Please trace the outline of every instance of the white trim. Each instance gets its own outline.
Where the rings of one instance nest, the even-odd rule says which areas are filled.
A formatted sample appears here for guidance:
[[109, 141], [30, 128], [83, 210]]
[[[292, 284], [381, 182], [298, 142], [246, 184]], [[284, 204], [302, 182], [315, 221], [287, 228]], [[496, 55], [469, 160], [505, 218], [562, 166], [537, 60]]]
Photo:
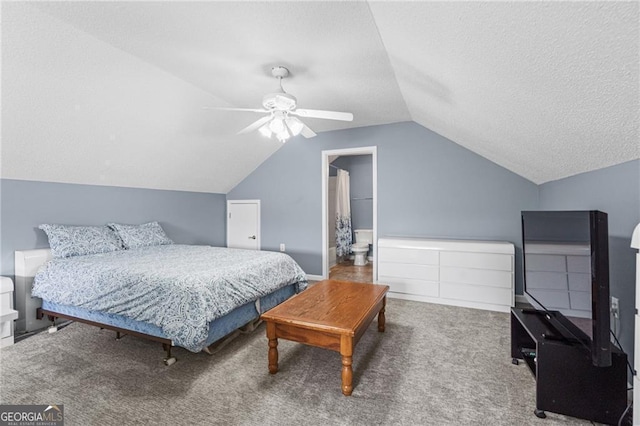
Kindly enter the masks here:
[[387, 247], [418, 250], [426, 250], [462, 252], [475, 253], [473, 252], [484, 253], [515, 255], [515, 249], [512, 243], [504, 241], [463, 240], [431, 239], [404, 237], [394, 237], [390, 238], [382, 238], [379, 243], [381, 247]]
[[[373, 220], [373, 254], [374, 260], [377, 255], [377, 199], [378, 195], [377, 180], [377, 146], [362, 147], [321, 151], [322, 159], [322, 262], [322, 275], [323, 279], [327, 279], [329, 270], [328, 265], [328, 193], [329, 161], [329, 156], [372, 155], [372, 187], [373, 192], [372, 196]], [[377, 262], [374, 261], [373, 268], [373, 281], [377, 281]]]
[[225, 219], [226, 229], [226, 246], [229, 247], [229, 228], [228, 223], [229, 215], [230, 207], [229, 209], [230, 204], [257, 204], [257, 236], [256, 234], [257, 242], [257, 250], [261, 250], [261, 209], [260, 200], [255, 199], [253, 200], [227, 200], [226, 209]]
[[445, 299], [437, 297], [433, 297], [411, 294], [398, 293], [390, 291], [386, 294], [390, 298], [407, 300], [453, 306], [502, 312], [510, 312], [511, 307], [509, 306], [495, 304], [449, 299]]
[[306, 276], [307, 280], [320, 281], [322, 281], [324, 278], [320, 275], [306, 274]]
[[336, 253], [336, 247], [329, 247], [328, 250], [328, 257], [329, 255], [328, 264], [329, 270], [334, 266], [337, 264]]

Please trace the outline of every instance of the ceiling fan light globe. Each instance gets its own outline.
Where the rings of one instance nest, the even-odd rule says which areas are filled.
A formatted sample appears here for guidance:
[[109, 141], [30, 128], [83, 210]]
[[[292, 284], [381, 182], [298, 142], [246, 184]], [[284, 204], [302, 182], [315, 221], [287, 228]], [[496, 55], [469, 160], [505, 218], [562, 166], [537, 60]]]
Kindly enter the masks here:
[[285, 125], [282, 119], [280, 118], [274, 118], [269, 124], [269, 129], [274, 133], [278, 134], [284, 131], [285, 129]]
[[259, 128], [259, 132], [264, 136], [270, 139], [273, 133], [270, 129], [269, 126], [269, 124], [266, 124]]
[[293, 136], [296, 136], [300, 134], [304, 127], [304, 125], [300, 120], [295, 117], [288, 117], [285, 121], [287, 126], [291, 132]]

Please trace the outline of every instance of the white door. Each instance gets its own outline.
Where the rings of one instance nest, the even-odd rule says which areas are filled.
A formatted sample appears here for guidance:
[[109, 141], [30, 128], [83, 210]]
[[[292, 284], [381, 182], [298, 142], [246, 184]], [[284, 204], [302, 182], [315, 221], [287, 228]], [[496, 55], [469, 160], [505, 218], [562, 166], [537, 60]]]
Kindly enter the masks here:
[[227, 247], [257, 250], [260, 249], [260, 200], [234, 200], [232, 201], [227, 201]]

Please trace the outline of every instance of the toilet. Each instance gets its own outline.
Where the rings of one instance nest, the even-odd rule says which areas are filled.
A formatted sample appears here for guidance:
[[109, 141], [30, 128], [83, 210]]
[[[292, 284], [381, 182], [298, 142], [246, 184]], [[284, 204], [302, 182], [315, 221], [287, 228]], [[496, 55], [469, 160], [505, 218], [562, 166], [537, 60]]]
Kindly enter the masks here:
[[357, 266], [363, 266], [367, 264], [367, 255], [369, 250], [369, 246], [373, 243], [373, 229], [354, 229], [355, 238], [355, 242], [351, 248], [355, 256], [354, 265]]

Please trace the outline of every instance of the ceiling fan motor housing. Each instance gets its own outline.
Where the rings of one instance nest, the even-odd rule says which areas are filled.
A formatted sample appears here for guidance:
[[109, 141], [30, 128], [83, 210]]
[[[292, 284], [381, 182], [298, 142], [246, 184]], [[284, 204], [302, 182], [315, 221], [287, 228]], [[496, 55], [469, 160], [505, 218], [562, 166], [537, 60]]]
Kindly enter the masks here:
[[263, 105], [265, 109], [270, 110], [275, 110], [288, 111], [292, 110], [296, 107], [297, 103], [296, 97], [287, 93], [271, 93], [264, 96], [263, 101]]

